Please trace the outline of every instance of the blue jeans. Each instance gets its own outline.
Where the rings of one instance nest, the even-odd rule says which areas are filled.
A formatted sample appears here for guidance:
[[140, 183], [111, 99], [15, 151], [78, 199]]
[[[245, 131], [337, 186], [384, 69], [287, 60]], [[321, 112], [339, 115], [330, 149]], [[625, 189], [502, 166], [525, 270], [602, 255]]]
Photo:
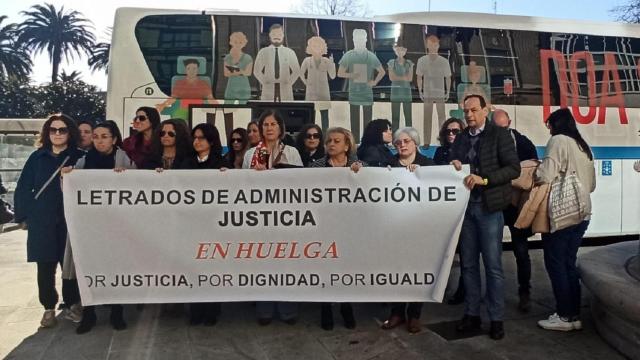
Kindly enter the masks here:
[[556, 311], [559, 316], [567, 318], [572, 318], [578, 316], [580, 312], [581, 289], [579, 279], [579, 275], [576, 265], [577, 252], [582, 242], [582, 238], [588, 227], [590, 221], [583, 221], [582, 223], [551, 233], [542, 235], [544, 254], [545, 266], [549, 276], [556, 301]]
[[479, 256], [481, 253], [485, 269], [487, 309], [491, 321], [502, 321], [504, 316], [504, 277], [502, 267], [502, 239], [504, 220], [502, 211], [488, 212], [482, 203], [470, 202], [466, 211], [462, 227], [460, 240], [461, 242], [462, 274], [465, 290], [465, 315], [479, 316], [482, 297], [481, 290], [481, 279], [479, 265]]

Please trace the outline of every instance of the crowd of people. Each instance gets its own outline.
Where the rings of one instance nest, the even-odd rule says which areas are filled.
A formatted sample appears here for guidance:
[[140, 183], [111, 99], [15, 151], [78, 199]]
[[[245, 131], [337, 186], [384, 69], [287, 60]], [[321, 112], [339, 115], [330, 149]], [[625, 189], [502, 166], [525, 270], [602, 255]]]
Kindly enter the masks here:
[[[265, 170], [310, 167], [346, 167], [357, 173], [362, 167], [402, 167], [411, 172], [422, 166], [447, 165], [461, 171], [463, 163], [470, 165], [470, 174], [463, 179], [471, 197], [463, 220], [459, 241], [461, 276], [455, 292], [449, 299], [450, 304], [464, 303], [464, 315], [455, 329], [460, 332], [475, 332], [481, 329], [481, 294], [480, 255], [486, 275], [486, 306], [490, 321], [489, 336], [497, 340], [504, 337], [504, 276], [502, 266], [503, 226], [509, 226], [518, 269], [519, 311], [526, 312], [530, 310], [531, 268], [526, 241], [533, 233], [531, 222], [522, 224], [519, 208], [532, 205], [515, 200], [512, 180], [522, 177], [521, 161], [537, 159], [536, 149], [529, 139], [510, 127], [511, 120], [504, 110], [495, 110], [489, 120], [490, 109], [481, 95], [469, 95], [464, 100], [464, 121], [454, 118], [444, 121], [439, 133], [440, 146], [432, 159], [420, 153], [421, 134], [413, 127], [394, 129], [388, 120], [380, 119], [368, 122], [358, 146], [351, 131], [337, 126], [323, 131], [318, 125], [310, 124], [302, 128], [295, 141], [287, 141], [285, 123], [277, 110], [264, 110], [260, 118], [230, 132], [227, 140], [228, 150], [224, 155], [219, 131], [213, 124], [202, 123], [189, 130], [182, 119], [161, 120], [156, 108], [140, 107], [133, 118], [134, 134], [123, 140], [115, 121], [107, 121], [97, 124], [85, 121], [77, 122], [63, 114], [52, 115], [43, 125], [38, 146], [26, 162], [15, 192], [15, 217], [18, 222], [25, 222], [28, 228], [27, 261], [37, 263], [37, 283], [40, 302], [45, 309], [41, 322], [43, 328], [56, 326], [55, 308], [58, 303], [55, 276], [58, 265], [62, 267], [62, 293], [66, 318], [78, 323], [77, 334], [87, 333], [97, 324], [94, 306], [82, 306], [63, 209], [61, 180], [64, 174], [82, 169], [146, 169], [160, 171], [180, 169], [219, 169], [226, 172], [235, 169]], [[569, 222], [536, 231], [542, 233], [545, 264], [556, 300], [556, 313], [538, 323], [541, 328], [566, 331], [581, 329], [579, 276], [576, 267], [576, 253], [589, 223], [590, 202], [586, 212]], [[580, 134], [570, 110], [562, 109], [551, 114], [546, 122], [551, 136], [544, 156], [532, 178], [532, 191], [548, 191], [571, 170], [581, 184], [586, 200], [595, 188], [595, 172], [592, 152]], [[404, 324], [410, 333], [421, 332], [421, 303], [395, 303], [381, 329], [392, 329]], [[259, 325], [268, 325], [277, 316], [286, 323], [295, 324], [298, 317], [298, 304], [294, 302], [257, 302], [256, 309]], [[194, 303], [189, 306], [189, 324], [215, 325], [221, 312], [221, 303]], [[121, 305], [111, 305], [110, 323], [116, 331], [127, 328]], [[321, 303], [321, 327], [329, 331], [334, 325], [331, 303]], [[352, 304], [340, 303], [340, 312], [346, 328], [356, 328]], [[549, 217], [540, 206], [535, 216]]]

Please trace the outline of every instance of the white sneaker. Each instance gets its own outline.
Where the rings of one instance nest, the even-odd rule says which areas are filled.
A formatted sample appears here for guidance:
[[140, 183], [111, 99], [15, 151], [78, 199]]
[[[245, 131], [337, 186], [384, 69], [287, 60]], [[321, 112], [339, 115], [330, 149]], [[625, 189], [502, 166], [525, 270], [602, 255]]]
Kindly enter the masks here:
[[555, 314], [550, 315], [548, 319], [538, 321], [538, 326], [544, 329], [550, 330], [561, 331], [571, 331], [575, 329], [573, 322], [572, 322], [565, 318], [560, 317], [557, 313], [553, 313]]
[[65, 319], [69, 320], [75, 323], [77, 323], [81, 322], [82, 318], [82, 313], [83, 309], [81, 305], [79, 304], [72, 304], [70, 308], [66, 309], [64, 315]]
[[45, 310], [45, 311], [42, 318], [40, 323], [43, 328], [51, 328], [57, 325], [57, 320], [55, 316], [55, 310]]

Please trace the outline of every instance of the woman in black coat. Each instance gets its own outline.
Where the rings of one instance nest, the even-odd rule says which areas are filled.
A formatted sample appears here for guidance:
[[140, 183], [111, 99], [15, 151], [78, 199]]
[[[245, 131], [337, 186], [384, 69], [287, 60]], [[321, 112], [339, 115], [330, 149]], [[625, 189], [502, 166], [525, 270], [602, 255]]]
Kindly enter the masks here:
[[[65, 115], [59, 114], [50, 117], [43, 125], [38, 143], [39, 149], [32, 153], [24, 166], [15, 191], [15, 218], [17, 222], [26, 222], [28, 227], [27, 248], [27, 261], [37, 263], [37, 275], [39, 299], [45, 310], [41, 323], [42, 328], [56, 326], [55, 307], [58, 301], [58, 294], [55, 287], [55, 275], [58, 264], [63, 262], [67, 233], [67, 228], [64, 214], [62, 188], [60, 173], [61, 167], [74, 165], [84, 154], [78, 147], [79, 132], [74, 120]], [[79, 303], [80, 297], [76, 282], [69, 280], [62, 280], [63, 301], [69, 306]]]
[[[203, 123], [198, 125], [192, 130], [191, 135], [193, 139], [193, 147], [194, 153], [185, 159], [180, 167], [182, 169], [217, 169], [226, 168], [229, 166], [222, 156], [222, 147], [219, 133], [216, 127], [211, 124]], [[205, 326], [212, 326], [217, 323], [217, 319], [221, 311], [221, 303], [190, 303], [190, 325], [198, 325], [204, 323]]]
[[393, 155], [391, 151], [386, 145], [392, 143], [392, 136], [391, 123], [385, 119], [378, 119], [370, 122], [364, 130], [362, 139], [357, 151], [358, 159], [364, 162], [369, 166], [378, 167], [397, 166], [397, 160]]
[[317, 124], [307, 124], [299, 132], [296, 139], [296, 147], [300, 153], [301, 159], [305, 167], [309, 167], [313, 162], [323, 158], [325, 155], [325, 151], [323, 141], [323, 135], [322, 130]]
[[151, 153], [145, 160], [143, 164], [144, 169], [178, 169], [191, 152], [191, 139], [183, 120], [179, 119], [169, 119], [162, 122], [155, 130], [151, 142]]
[[460, 119], [454, 118], [448, 118], [443, 124], [440, 130], [438, 139], [440, 142], [440, 147], [437, 148], [433, 159], [437, 165], [447, 165], [450, 163], [449, 158], [449, 153], [452, 145], [455, 140], [456, 136], [465, 128], [465, 124]]

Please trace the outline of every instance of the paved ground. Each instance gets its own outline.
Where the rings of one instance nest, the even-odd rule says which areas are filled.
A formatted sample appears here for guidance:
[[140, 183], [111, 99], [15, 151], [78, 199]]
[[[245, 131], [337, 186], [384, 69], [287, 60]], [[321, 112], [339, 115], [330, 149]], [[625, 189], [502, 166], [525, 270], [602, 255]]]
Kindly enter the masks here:
[[[140, 311], [133, 306], [126, 306], [125, 311], [129, 329], [119, 332], [113, 331], [108, 324], [108, 311], [104, 308], [98, 310], [98, 325], [87, 335], [75, 335], [75, 325], [59, 317], [59, 325], [53, 329], [38, 329], [42, 309], [37, 298], [35, 265], [26, 263], [25, 246], [26, 232], [20, 230], [0, 234], [0, 356], [9, 359], [242, 359], [346, 359], [350, 360], [365, 359], [596, 359], [618, 360], [624, 358], [605, 343], [596, 333], [588, 306], [588, 294], [585, 294], [583, 313], [584, 330], [580, 332], [562, 333], [545, 331], [536, 327], [536, 321], [552, 312], [553, 296], [543, 267], [541, 250], [532, 250], [533, 272], [533, 310], [528, 314], [521, 314], [516, 310], [517, 298], [516, 291], [515, 264], [512, 253], [505, 252], [503, 257], [507, 286], [506, 338], [496, 343], [485, 335], [449, 341], [427, 328], [417, 335], [410, 335], [402, 328], [390, 331], [379, 330], [379, 324], [387, 315], [389, 308], [379, 304], [357, 304], [355, 309], [358, 325], [355, 331], [343, 328], [337, 310], [335, 331], [324, 331], [319, 326], [319, 307], [314, 304], [302, 304], [300, 321], [294, 326], [276, 322], [266, 327], [257, 326], [253, 307], [246, 303], [225, 304], [219, 323], [214, 327], [191, 327], [186, 324], [186, 318], [161, 314], [158, 305], [147, 305]], [[462, 305], [425, 304], [422, 319], [424, 325], [456, 320], [462, 315]], [[455, 266], [451, 279], [457, 279], [459, 269]]]

